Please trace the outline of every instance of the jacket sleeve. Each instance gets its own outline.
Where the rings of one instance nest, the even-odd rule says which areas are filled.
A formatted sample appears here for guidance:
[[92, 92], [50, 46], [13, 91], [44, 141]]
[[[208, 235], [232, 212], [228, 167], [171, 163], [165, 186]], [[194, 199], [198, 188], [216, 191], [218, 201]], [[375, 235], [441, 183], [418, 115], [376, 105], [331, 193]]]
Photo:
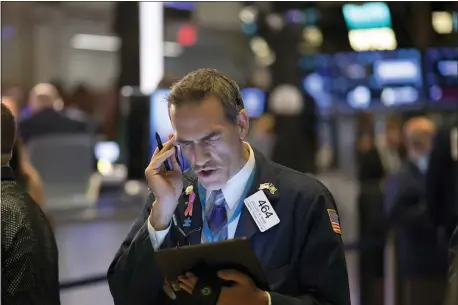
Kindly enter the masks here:
[[[153, 248], [147, 225], [147, 220], [149, 216], [152, 202], [154, 202], [154, 197], [152, 193], [148, 197], [145, 205], [133, 225], [117, 253], [108, 270], [108, 280], [110, 291], [113, 297], [115, 305], [139, 305], [162, 304], [165, 302], [165, 295], [162, 289], [164, 279], [155, 263], [154, 256], [155, 252]], [[161, 247], [166, 248], [170, 246], [170, 231]]]
[[[4, 227], [2, 221], [2, 255], [4, 259], [2, 262], [2, 300], [7, 300], [12, 304], [40, 304], [39, 295], [35, 289], [36, 284], [32, 266], [33, 262], [33, 251], [32, 246], [34, 243], [30, 229], [25, 223], [20, 215], [11, 209], [6, 211], [2, 209], [2, 217], [6, 218], [10, 217], [10, 221], [6, 222]], [[6, 253], [3, 253], [4, 246]]]
[[348, 276], [346, 263], [342, 240], [339, 231], [339, 227], [333, 227], [328, 209], [334, 210], [337, 215], [336, 205], [333, 198], [329, 191], [323, 186], [321, 193], [317, 195], [309, 213], [307, 213], [306, 219], [298, 217], [296, 221], [298, 230], [302, 227], [304, 223], [310, 223], [307, 234], [303, 235], [298, 267], [300, 270], [299, 284], [300, 288], [299, 296], [295, 297], [285, 295], [273, 292], [270, 293], [272, 305], [350, 305], [350, 298]]

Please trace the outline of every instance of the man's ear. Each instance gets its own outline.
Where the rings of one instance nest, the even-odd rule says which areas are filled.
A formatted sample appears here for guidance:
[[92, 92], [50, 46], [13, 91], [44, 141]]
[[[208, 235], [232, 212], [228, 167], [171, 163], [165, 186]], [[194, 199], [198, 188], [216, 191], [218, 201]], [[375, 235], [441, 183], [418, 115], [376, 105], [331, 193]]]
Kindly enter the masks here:
[[243, 140], [247, 137], [249, 129], [249, 117], [247, 111], [244, 109], [242, 109], [239, 113], [237, 117], [237, 127], [240, 139]]

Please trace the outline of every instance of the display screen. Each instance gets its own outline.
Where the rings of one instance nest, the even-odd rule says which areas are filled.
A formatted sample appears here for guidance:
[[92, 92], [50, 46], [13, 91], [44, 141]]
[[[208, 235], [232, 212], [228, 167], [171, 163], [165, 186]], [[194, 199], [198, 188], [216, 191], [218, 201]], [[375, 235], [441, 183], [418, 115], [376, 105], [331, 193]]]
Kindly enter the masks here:
[[356, 4], [344, 4], [342, 8], [343, 13], [345, 21], [347, 25], [348, 29], [353, 30], [363, 29], [384, 28], [391, 28], [391, 16], [389, 8], [387, 4], [383, 2], [368, 2], [370, 3]]
[[[150, 120], [149, 137], [150, 155], [152, 156], [157, 146], [155, 135], [156, 131], [160, 136], [163, 144], [168, 140], [168, 134], [174, 132], [169, 116], [167, 100], [167, 97], [170, 92], [170, 89], [158, 89], [151, 95], [150, 102]], [[182, 165], [182, 169], [186, 170], [189, 166], [189, 164], [179, 149], [179, 158]]]
[[358, 110], [376, 110], [397, 107], [415, 108], [420, 107], [424, 99], [424, 94], [421, 64], [421, 55], [419, 51], [414, 49], [402, 49], [393, 51], [355, 52], [339, 53], [334, 55], [332, 73], [333, 78], [332, 91], [338, 111]]
[[164, 7], [168, 8], [179, 9], [177, 10], [193, 11], [195, 8], [197, 3], [195, 2], [191, 2], [185, 1], [181, 2], [171, 2], [165, 1], [167, 2], [163, 2]]
[[333, 109], [331, 90], [332, 88], [332, 80], [331, 76], [332, 68], [332, 55], [321, 55], [305, 56], [300, 59], [299, 65], [303, 73], [302, 84], [302, 89], [314, 99], [319, 114], [324, 115], [330, 114]]
[[110, 141], [100, 141], [95, 144], [94, 151], [95, 156], [98, 161], [106, 161], [110, 163], [114, 163], [118, 161], [120, 154], [120, 149], [118, 143]]
[[262, 90], [258, 88], [246, 88], [241, 91], [242, 98], [244, 105], [244, 107], [247, 111], [250, 118], [256, 118], [263, 114], [265, 110], [266, 98], [266, 93]]
[[431, 48], [426, 50], [425, 55], [425, 83], [427, 90], [429, 99], [433, 105], [441, 104], [441, 105], [458, 107], [458, 48]]

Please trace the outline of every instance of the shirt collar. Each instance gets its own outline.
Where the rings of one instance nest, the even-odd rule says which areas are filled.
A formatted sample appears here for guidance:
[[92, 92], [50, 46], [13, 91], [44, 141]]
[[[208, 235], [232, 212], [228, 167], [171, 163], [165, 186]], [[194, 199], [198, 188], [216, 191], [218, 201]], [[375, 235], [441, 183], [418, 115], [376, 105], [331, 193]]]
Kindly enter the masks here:
[[243, 144], [249, 148], [250, 155], [248, 160], [239, 172], [238, 172], [232, 177], [229, 180], [223, 188], [221, 189], [228, 205], [229, 209], [233, 209], [237, 204], [240, 200], [247, 183], [255, 167], [255, 158], [254, 153], [250, 145], [246, 142]]

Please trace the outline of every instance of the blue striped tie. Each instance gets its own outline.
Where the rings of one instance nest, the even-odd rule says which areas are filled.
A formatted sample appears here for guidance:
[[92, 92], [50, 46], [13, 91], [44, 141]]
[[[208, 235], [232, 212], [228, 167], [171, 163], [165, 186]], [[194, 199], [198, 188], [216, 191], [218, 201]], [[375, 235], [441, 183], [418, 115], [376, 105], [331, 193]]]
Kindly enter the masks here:
[[[207, 202], [209, 206], [209, 210], [206, 214], [206, 219], [211, 233], [215, 242], [218, 241], [226, 240], [228, 236], [226, 224], [227, 224], [227, 214], [226, 207], [227, 203], [221, 190], [214, 190], [211, 194]], [[207, 239], [204, 233], [202, 236], [202, 243], [210, 242], [212, 241]]]

